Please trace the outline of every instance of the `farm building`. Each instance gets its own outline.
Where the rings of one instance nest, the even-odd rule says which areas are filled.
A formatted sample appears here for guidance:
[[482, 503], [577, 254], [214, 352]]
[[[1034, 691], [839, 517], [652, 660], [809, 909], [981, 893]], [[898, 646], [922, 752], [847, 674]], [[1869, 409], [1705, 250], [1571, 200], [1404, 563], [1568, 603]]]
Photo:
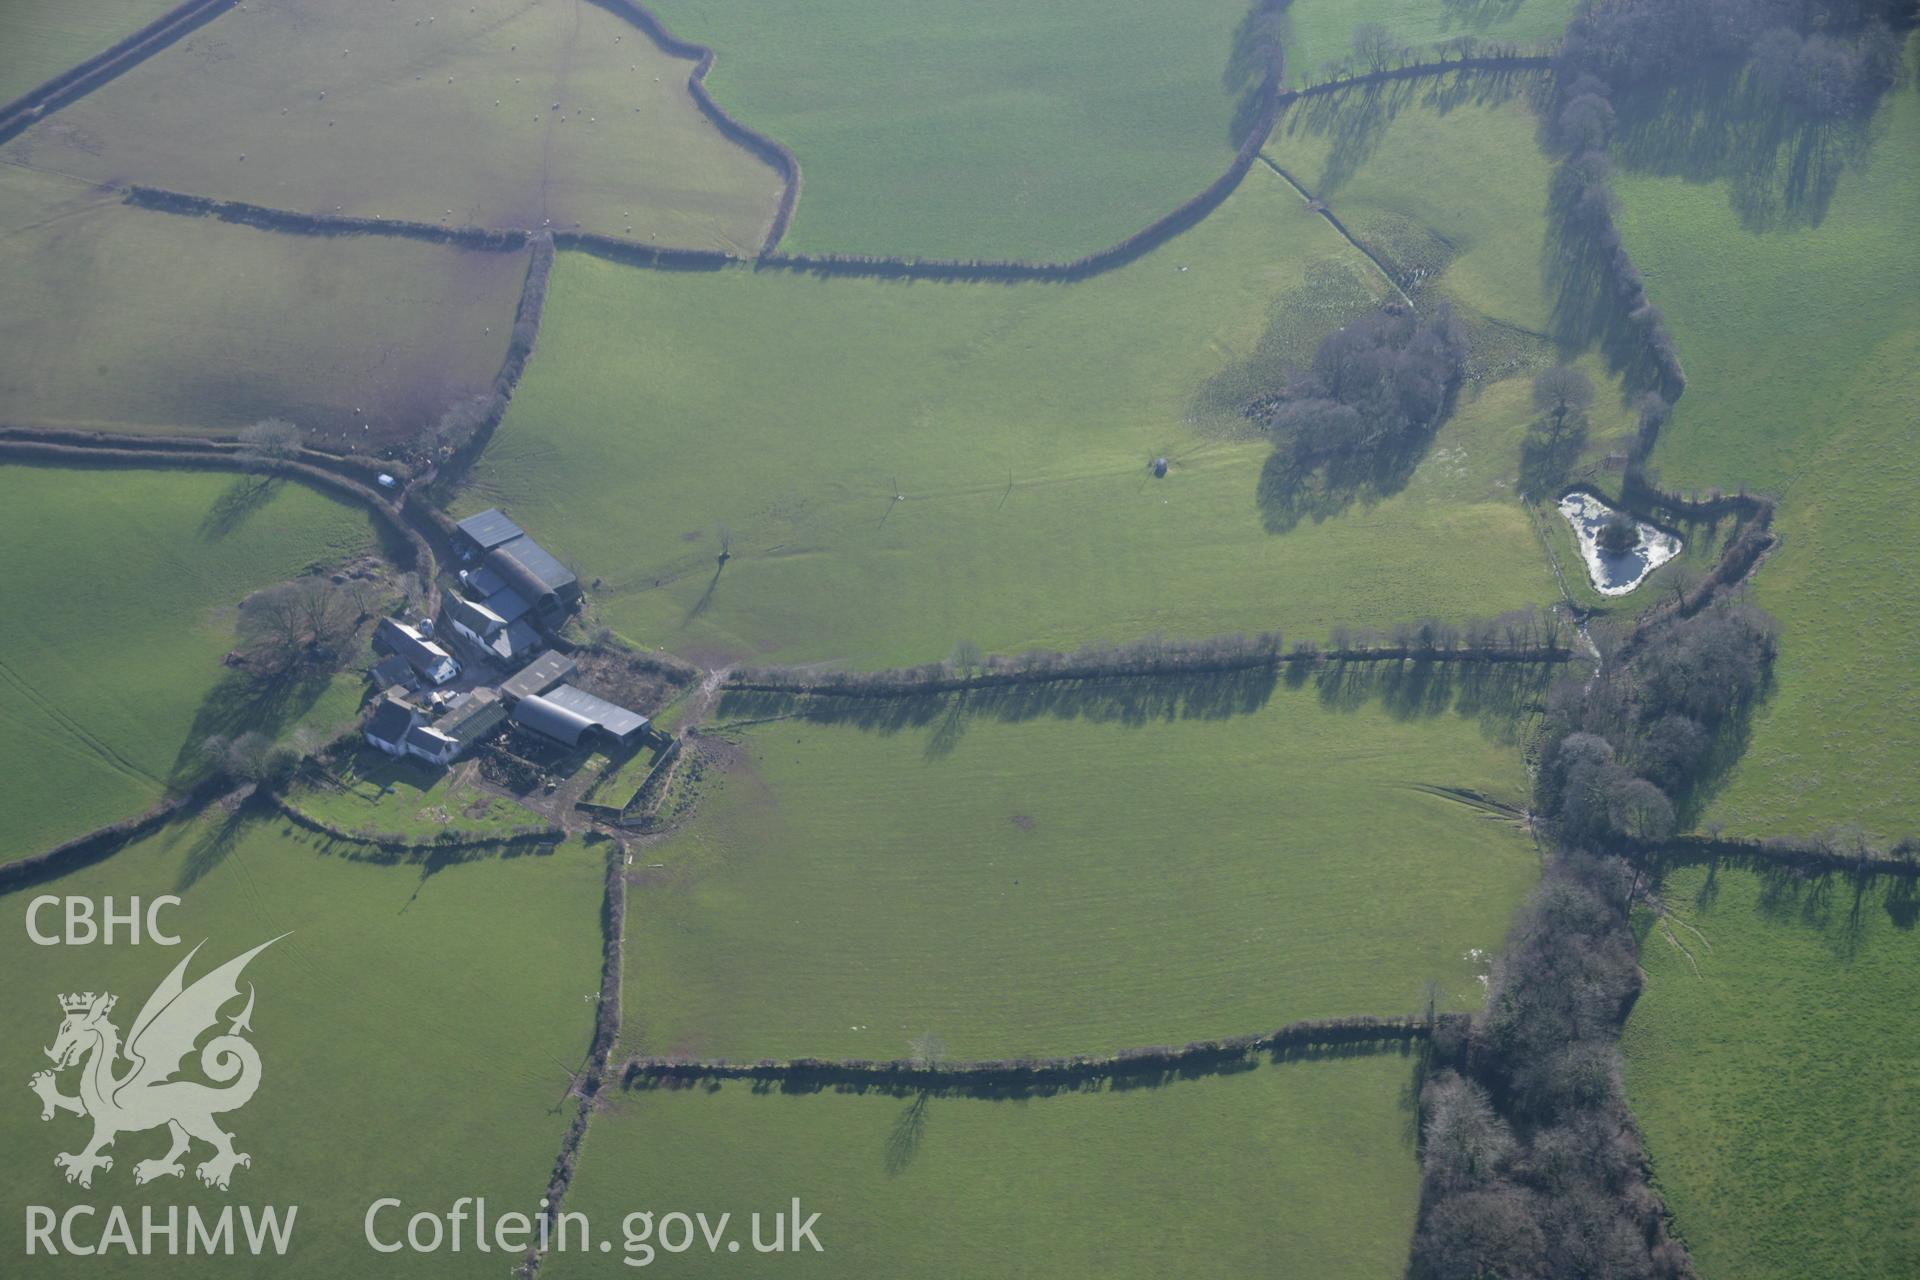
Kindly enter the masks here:
[[411, 731], [423, 722], [419, 711], [397, 695], [388, 692], [381, 697], [375, 710], [364, 726], [364, 737], [369, 744], [388, 754], [398, 756], [406, 753], [405, 742]]
[[522, 662], [540, 647], [540, 636], [523, 618], [507, 619], [487, 605], [450, 594], [445, 601], [444, 616], [453, 629], [491, 657], [511, 666]]
[[459, 675], [459, 664], [440, 646], [423, 636], [420, 630], [392, 618], [382, 618], [376, 631], [375, 641], [390, 653], [402, 658], [423, 678], [435, 685], [445, 684]]
[[433, 764], [442, 765], [449, 763], [460, 750], [461, 744], [456, 740], [427, 725], [416, 725], [406, 735], [403, 743], [405, 752]]
[[527, 601], [509, 586], [499, 574], [484, 565], [471, 571], [461, 570], [460, 577], [470, 599], [475, 600], [509, 624], [521, 619], [531, 607]]
[[411, 688], [413, 681], [413, 669], [403, 656], [392, 654], [382, 659], [369, 668], [368, 677], [377, 691], [384, 692], [394, 687]]
[[[469, 585], [486, 599], [505, 588], [542, 613], [560, 612], [578, 601], [582, 593], [576, 575], [498, 509], [490, 509], [457, 522], [455, 541], [463, 559], [483, 559], [483, 568], [468, 575]], [[472, 580], [484, 572], [490, 576], [477, 583]], [[494, 610], [511, 621], [505, 610]]]
[[623, 746], [631, 745], [644, 734], [649, 723], [647, 718], [568, 684], [561, 684], [545, 693], [522, 697], [513, 708], [512, 717], [515, 722], [566, 745], [575, 746], [588, 739], [606, 739]]
[[574, 674], [575, 664], [569, 656], [555, 651], [548, 651], [534, 660], [500, 686], [500, 691], [510, 702], [545, 693]]

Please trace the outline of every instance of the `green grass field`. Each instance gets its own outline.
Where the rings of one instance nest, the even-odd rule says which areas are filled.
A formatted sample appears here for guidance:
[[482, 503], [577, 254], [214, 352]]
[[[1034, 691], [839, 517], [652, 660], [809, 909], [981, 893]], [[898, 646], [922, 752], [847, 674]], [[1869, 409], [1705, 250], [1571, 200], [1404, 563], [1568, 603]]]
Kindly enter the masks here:
[[1920, 673], [1910, 651], [1920, 612], [1905, 566], [1920, 532], [1912, 411], [1920, 390], [1920, 269], [1910, 248], [1912, 213], [1920, 194], [1920, 93], [1909, 87], [1884, 106], [1863, 159], [1840, 174], [1829, 206], [1782, 218], [1768, 230], [1749, 230], [1728, 184], [1642, 174], [1621, 180], [1624, 231], [1654, 300], [1666, 310], [1689, 375], [1689, 388], [1653, 459], [1667, 486], [1747, 486], [1780, 495], [1780, 548], [1755, 579], [1755, 599], [1783, 624], [1777, 688], [1755, 720], [1752, 744], [1707, 815], [1745, 833], [1806, 833], [1850, 821], [1889, 839], [1920, 830], [1920, 797], [1911, 784], [1920, 767]]
[[1362, 23], [1380, 23], [1401, 43], [1421, 52], [1430, 51], [1450, 41], [1470, 37], [1484, 43], [1532, 45], [1557, 41], [1575, 6], [1572, 0], [1294, 0], [1289, 9], [1288, 71], [1290, 84], [1303, 85], [1323, 79], [1325, 64], [1346, 59], [1351, 53], [1353, 30]]
[[11, 100], [103, 50], [171, 9], [178, 0], [93, 0], [81, 6], [60, 0], [9, 0], [0, 16], [0, 102]]
[[463, 9], [415, 0], [349, 0], [318, 7], [291, 0], [257, 0], [219, 19], [0, 148], [0, 159], [95, 181], [133, 182], [293, 210], [488, 226], [573, 227], [667, 245], [756, 250], [770, 223], [781, 185], [775, 170], [722, 136], [699, 112], [685, 88], [691, 62], [667, 56], [640, 31], [587, 0], [486, 0]]
[[[1402, 1096], [1412, 1075], [1409, 1059], [1394, 1055], [1287, 1064], [1149, 1089], [1070, 1094], [1023, 1102], [877, 1096], [756, 1094], [740, 1083], [705, 1092], [619, 1095], [593, 1124], [567, 1205], [583, 1211], [621, 1247], [620, 1221], [633, 1210], [731, 1212], [730, 1235], [751, 1241], [750, 1218], [800, 1198], [824, 1250], [757, 1258], [744, 1243], [740, 1252], [766, 1272], [810, 1276], [1276, 1276], [1296, 1280], [1387, 1280], [1402, 1274], [1417, 1199], [1417, 1173]], [[738, 1257], [694, 1251], [657, 1257], [653, 1267], [678, 1275], [736, 1274], [745, 1269]], [[605, 1273], [604, 1259], [555, 1253], [545, 1266], [557, 1280]]]
[[8, 778], [0, 820], [0, 853], [11, 859], [132, 814], [154, 802], [207, 733], [284, 728], [303, 715], [318, 726], [351, 720], [357, 698], [357, 673], [275, 705], [246, 707], [248, 723], [236, 729], [224, 719], [239, 710], [212, 696], [224, 683], [220, 656], [234, 645], [235, 607], [246, 594], [320, 563], [336, 561], [368, 549], [373, 538], [364, 512], [300, 487], [276, 484], [264, 499], [236, 504], [236, 477], [198, 472], [80, 471], [9, 465], [0, 469], [0, 542], [8, 548], [8, 607], [0, 612], [0, 703], [9, 731], [0, 737], [0, 774]]
[[1889, 1280], [1920, 1272], [1920, 1041], [1911, 1012], [1920, 996], [1920, 945], [1911, 886], [1880, 885], [1859, 894], [1844, 879], [1779, 880], [1746, 871], [1689, 869], [1672, 877], [1662, 892], [1692, 961], [1652, 927], [1640, 949], [1648, 980], [1626, 1032], [1628, 1094], [1651, 1153], [1659, 1186], [1705, 1280], [1796, 1280], [1805, 1276]]
[[137, 209], [85, 183], [0, 165], [0, 259], [9, 283], [9, 305], [0, 311], [0, 398], [9, 422], [119, 431], [220, 435], [267, 416], [290, 418], [329, 442], [351, 446], [419, 431], [459, 398], [487, 391], [503, 357], [526, 267], [525, 253], [478, 253], [401, 240], [300, 237]]
[[[381, 1195], [443, 1210], [459, 1195], [483, 1195], [500, 1208], [534, 1209], [571, 1111], [561, 1097], [587, 1049], [598, 973], [601, 859], [575, 844], [547, 857], [496, 858], [425, 872], [417, 865], [380, 866], [327, 855], [276, 821], [230, 821], [216, 811], [197, 822], [172, 827], [56, 884], [52, 892], [87, 896], [180, 894], [185, 902], [162, 918], [183, 946], [40, 947], [21, 929], [27, 894], [9, 897], [0, 951], [8, 981], [0, 1001], [9, 1034], [0, 1055], [11, 1096], [0, 1130], [8, 1158], [0, 1190], [10, 1205], [123, 1204], [137, 1221], [141, 1204], [192, 1203], [209, 1212], [226, 1203], [299, 1207], [293, 1249], [271, 1263], [274, 1274], [327, 1277], [355, 1274], [473, 1276], [473, 1254], [378, 1257], [361, 1237], [361, 1215]], [[25, 1084], [58, 1026], [60, 992], [110, 990], [120, 998], [113, 1020], [124, 1034], [148, 994], [192, 945], [207, 940], [190, 977], [289, 930], [245, 971], [257, 992], [251, 1038], [263, 1060], [263, 1084], [247, 1106], [223, 1119], [252, 1160], [225, 1193], [202, 1187], [193, 1176], [135, 1187], [134, 1162], [165, 1152], [165, 1132], [123, 1133], [89, 1192], [65, 1184], [52, 1159], [86, 1140], [85, 1121], [66, 1114], [44, 1124]], [[186, 1261], [115, 1255], [104, 1258], [35, 1258], [25, 1265], [35, 1275], [134, 1275]], [[190, 1262], [194, 1275], [257, 1275], [262, 1264], [243, 1256]], [[21, 1258], [23, 1215], [11, 1212], [0, 1226], [0, 1250]], [[40, 922], [58, 929], [56, 909]]]
[[805, 188], [783, 247], [793, 251], [969, 258], [1072, 259], [1122, 239], [1203, 189], [1226, 168], [1237, 142], [1231, 133], [1241, 86], [1227, 82], [1243, 0], [1207, 0], [1174, 7], [1147, 0], [1058, 0], [1044, 6], [1001, 0], [963, 5], [946, 0], [829, 0], [801, 7], [770, 0], [667, 0], [654, 8], [675, 34], [713, 46], [719, 58], [708, 82], [714, 96], [738, 118], [786, 143], [800, 160]]
[[1504, 707], [1478, 726], [1462, 712], [1498, 704], [1502, 691], [1408, 684], [1378, 691], [1367, 674], [1271, 691], [1218, 680], [1195, 690], [1174, 719], [1117, 720], [1126, 691], [1054, 690], [1052, 708], [1002, 712], [932, 707], [930, 722], [895, 733], [791, 720], [746, 730], [733, 762], [708, 780], [695, 821], [669, 843], [638, 852], [628, 916], [624, 1047], [637, 1052], [734, 1058], [906, 1056], [909, 1037], [932, 1029], [958, 1058], [1087, 1053], [1268, 1029], [1298, 1018], [1416, 1010], [1428, 978], [1441, 982], [1450, 1008], [1474, 1008], [1485, 963], [1468, 951], [1496, 946], [1510, 910], [1534, 879], [1535, 853], [1521, 833], [1415, 785], [1466, 787], [1514, 802], [1526, 787]]
[[[1276, 627], [1319, 639], [1335, 626], [1484, 613], [1550, 601], [1556, 589], [1511, 485], [1528, 411], [1523, 382], [1471, 390], [1406, 488], [1389, 499], [1303, 512], [1286, 532], [1269, 532], [1258, 481], [1269, 447], [1236, 412], [1257, 392], [1279, 385], [1324, 334], [1372, 301], [1380, 276], [1268, 170], [1261, 170], [1204, 225], [1128, 267], [1070, 287], [891, 283], [750, 272], [642, 273], [564, 254], [554, 276], [539, 350], [461, 508], [500, 504], [577, 566], [602, 617], [636, 642], [694, 656], [834, 659], [866, 667], [940, 659], [963, 637], [990, 651]], [[731, 561], [715, 580], [719, 527], [731, 530]], [[1174, 460], [1165, 481], [1148, 474], [1157, 454]]]
[[449, 831], [468, 837], [498, 838], [525, 827], [543, 825], [544, 820], [513, 800], [488, 792], [473, 783], [471, 764], [443, 770], [416, 759], [397, 759], [364, 745], [339, 773], [340, 787], [320, 782], [295, 792], [289, 800], [303, 814], [337, 828], [358, 834], [397, 834], [425, 841]]

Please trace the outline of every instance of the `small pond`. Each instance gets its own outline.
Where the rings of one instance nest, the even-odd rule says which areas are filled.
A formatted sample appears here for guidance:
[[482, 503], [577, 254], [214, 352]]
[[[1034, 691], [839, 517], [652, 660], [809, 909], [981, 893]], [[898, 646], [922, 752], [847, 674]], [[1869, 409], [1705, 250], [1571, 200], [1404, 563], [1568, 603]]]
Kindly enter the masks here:
[[1678, 537], [1647, 522], [1634, 521], [1638, 540], [1630, 547], [1614, 552], [1600, 546], [1601, 531], [1616, 512], [1597, 495], [1587, 490], [1572, 490], [1561, 497], [1557, 505], [1574, 530], [1593, 587], [1603, 595], [1616, 596], [1631, 592], [1654, 570], [1679, 554], [1683, 545]]

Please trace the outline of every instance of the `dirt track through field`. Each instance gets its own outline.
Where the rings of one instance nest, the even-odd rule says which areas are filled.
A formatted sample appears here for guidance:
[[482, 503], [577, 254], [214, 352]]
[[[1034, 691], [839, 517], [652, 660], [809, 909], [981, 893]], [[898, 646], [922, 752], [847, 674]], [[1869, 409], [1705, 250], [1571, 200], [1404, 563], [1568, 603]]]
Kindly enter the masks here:
[[162, 781], [122, 755], [36, 689], [4, 661], [0, 659], [0, 676], [26, 699], [110, 767], [125, 775], [159, 787], [165, 787]]

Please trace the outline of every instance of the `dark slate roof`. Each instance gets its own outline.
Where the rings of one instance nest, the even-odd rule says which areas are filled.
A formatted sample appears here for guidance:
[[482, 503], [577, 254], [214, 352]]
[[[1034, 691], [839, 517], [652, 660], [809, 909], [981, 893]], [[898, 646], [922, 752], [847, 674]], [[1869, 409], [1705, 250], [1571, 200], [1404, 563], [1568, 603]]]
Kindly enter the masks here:
[[531, 695], [521, 699], [512, 710], [512, 720], [569, 745], [577, 745], [584, 734], [593, 727], [595, 721], [537, 695]]
[[432, 726], [439, 732], [464, 743], [485, 735], [506, 718], [506, 707], [497, 690], [481, 686], [459, 696], [450, 703], [444, 715]]
[[524, 531], [497, 508], [492, 508], [457, 522], [458, 530], [484, 551], [523, 536]]
[[546, 596], [577, 588], [577, 577], [555, 557], [532, 539], [525, 535], [495, 547], [487, 554], [486, 565], [498, 572], [508, 585], [530, 600], [538, 600]]
[[416, 714], [413, 708], [397, 698], [382, 698], [378, 709], [366, 724], [366, 733], [384, 742], [398, 744], [412, 726]]
[[410, 664], [400, 654], [392, 654], [373, 665], [368, 674], [381, 689], [405, 681], [411, 673]]
[[457, 622], [482, 635], [486, 635], [504, 625], [505, 620], [486, 607], [456, 595], [447, 595], [443, 606], [450, 620]]
[[412, 629], [390, 618], [381, 618], [376, 635], [394, 653], [406, 659], [410, 664], [423, 671], [435, 666], [449, 656], [437, 644], [420, 639]]
[[497, 572], [483, 564], [481, 567], [468, 571], [464, 580], [470, 590], [484, 598], [506, 589], [507, 585]]
[[520, 699], [544, 693], [573, 673], [575, 665], [571, 658], [557, 651], [549, 651], [536, 658], [524, 668], [501, 685], [501, 691], [508, 699]]
[[438, 754], [446, 750], [449, 744], [439, 732], [427, 726], [421, 725], [413, 728], [407, 733], [405, 741], [406, 745], [420, 750]]
[[625, 739], [642, 729], [649, 723], [647, 718], [569, 684], [561, 684], [544, 695], [544, 700], [561, 707], [605, 729], [617, 737]]
[[488, 609], [510, 624], [525, 615], [531, 609], [528, 601], [512, 588], [503, 586], [498, 590], [486, 595], [481, 603]]
[[532, 626], [523, 620], [516, 620], [510, 624], [490, 642], [489, 648], [498, 656], [508, 661], [517, 661], [538, 650], [542, 643], [542, 638]]

